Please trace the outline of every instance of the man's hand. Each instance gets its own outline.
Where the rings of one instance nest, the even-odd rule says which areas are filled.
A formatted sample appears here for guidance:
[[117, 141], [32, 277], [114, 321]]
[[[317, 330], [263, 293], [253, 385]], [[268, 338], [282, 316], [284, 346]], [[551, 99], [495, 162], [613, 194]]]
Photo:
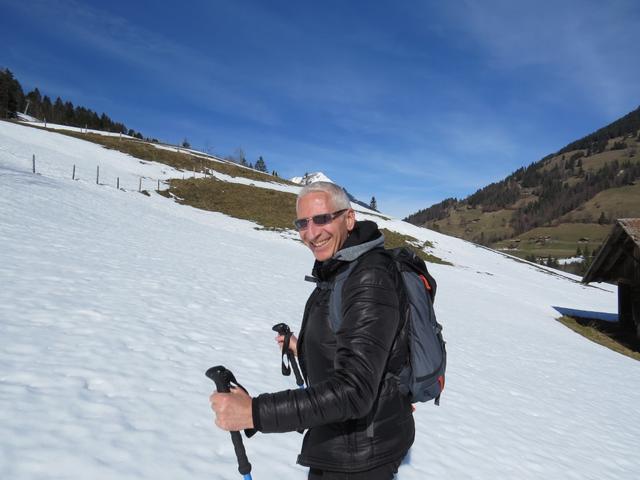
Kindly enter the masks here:
[[[297, 358], [297, 338], [296, 336], [292, 334], [290, 338], [289, 347], [293, 353]], [[281, 350], [284, 342], [284, 335], [277, 335], [275, 338]]]
[[214, 392], [209, 398], [211, 407], [215, 414], [215, 424], [220, 428], [227, 431], [238, 431], [253, 428], [252, 407], [252, 398], [240, 388], [232, 387], [230, 393], [224, 393]]

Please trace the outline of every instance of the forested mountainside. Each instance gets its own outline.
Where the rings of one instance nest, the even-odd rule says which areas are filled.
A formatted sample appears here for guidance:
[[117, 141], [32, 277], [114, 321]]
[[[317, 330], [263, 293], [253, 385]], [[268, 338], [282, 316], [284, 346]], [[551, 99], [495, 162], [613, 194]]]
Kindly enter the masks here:
[[408, 216], [405, 220], [417, 225], [425, 226], [493, 247], [507, 249], [519, 256], [569, 257], [585, 249], [592, 252], [605, 237], [616, 218], [640, 216], [640, 157], [638, 152], [640, 140], [640, 107], [616, 121], [540, 160], [517, 170], [500, 182], [492, 183], [464, 199], [448, 198], [439, 203]]

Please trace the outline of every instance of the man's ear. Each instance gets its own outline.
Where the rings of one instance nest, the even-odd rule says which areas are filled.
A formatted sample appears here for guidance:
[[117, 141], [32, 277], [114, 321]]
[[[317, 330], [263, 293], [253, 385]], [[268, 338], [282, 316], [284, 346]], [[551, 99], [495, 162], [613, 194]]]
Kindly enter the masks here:
[[355, 211], [353, 209], [349, 209], [346, 213], [347, 219], [347, 228], [350, 233], [353, 229], [354, 229], [356, 221], [355, 215]]

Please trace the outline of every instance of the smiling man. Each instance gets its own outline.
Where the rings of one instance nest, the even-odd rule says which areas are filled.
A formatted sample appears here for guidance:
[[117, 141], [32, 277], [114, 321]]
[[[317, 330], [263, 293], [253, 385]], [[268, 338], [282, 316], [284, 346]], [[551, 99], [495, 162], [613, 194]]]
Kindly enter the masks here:
[[[408, 306], [401, 278], [393, 260], [384, 251], [384, 239], [374, 222], [366, 221], [358, 222], [344, 189], [330, 182], [316, 182], [303, 188], [298, 195], [296, 227], [302, 240], [314, 255], [313, 278], [317, 285], [307, 302], [299, 338], [292, 337], [291, 347], [297, 355], [307, 384], [307, 388], [262, 394], [253, 399], [239, 389], [233, 389], [231, 393], [213, 393], [210, 398], [218, 427], [231, 431], [253, 428], [265, 433], [308, 429], [297, 463], [310, 467], [308, 479], [336, 480], [340, 479], [377, 480], [392, 479], [414, 439], [414, 424], [410, 399], [398, 390], [398, 374], [408, 360], [407, 318]], [[331, 325], [329, 311], [331, 294], [341, 294], [341, 323], [336, 329]], [[334, 291], [333, 286], [339, 275], [346, 275], [339, 293]]]

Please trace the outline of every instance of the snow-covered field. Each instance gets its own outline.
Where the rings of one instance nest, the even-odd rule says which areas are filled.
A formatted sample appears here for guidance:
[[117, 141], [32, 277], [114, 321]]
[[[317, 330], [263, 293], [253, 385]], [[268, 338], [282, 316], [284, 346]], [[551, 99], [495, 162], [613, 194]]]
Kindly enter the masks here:
[[[1, 479], [238, 479], [229, 433], [215, 429], [207, 398], [214, 386], [203, 374], [212, 365], [225, 364], [252, 393], [295, 387], [292, 379], [280, 376], [280, 361], [271, 325], [286, 321], [297, 331], [310, 284], [302, 279], [312, 266], [312, 257], [302, 244], [271, 232], [255, 230], [253, 223], [180, 205], [153, 193], [148, 197], [137, 193], [139, 176], [160, 179], [183, 176], [181, 172], [56, 134], [0, 121], [0, 473]], [[640, 473], [637, 442], [640, 437], [640, 363], [582, 339], [555, 321], [557, 307], [615, 313], [617, 301], [613, 287], [584, 287], [572, 276], [525, 264], [468, 243], [397, 221], [375, 218], [381, 225], [434, 243], [434, 253], [456, 266], [429, 266], [438, 283], [436, 309], [448, 343], [447, 387], [439, 407], [422, 403], [416, 412], [417, 436], [410, 456], [399, 471], [398, 479], [636, 479]], [[245, 443], [255, 478], [304, 479], [307, 471], [294, 463], [302, 438], [300, 434], [257, 435]], [[127, 191], [95, 183], [95, 164], [107, 175], [120, 177]], [[37, 154], [40, 175], [31, 174], [32, 154]], [[71, 180], [71, 165], [80, 165], [80, 180]]]

